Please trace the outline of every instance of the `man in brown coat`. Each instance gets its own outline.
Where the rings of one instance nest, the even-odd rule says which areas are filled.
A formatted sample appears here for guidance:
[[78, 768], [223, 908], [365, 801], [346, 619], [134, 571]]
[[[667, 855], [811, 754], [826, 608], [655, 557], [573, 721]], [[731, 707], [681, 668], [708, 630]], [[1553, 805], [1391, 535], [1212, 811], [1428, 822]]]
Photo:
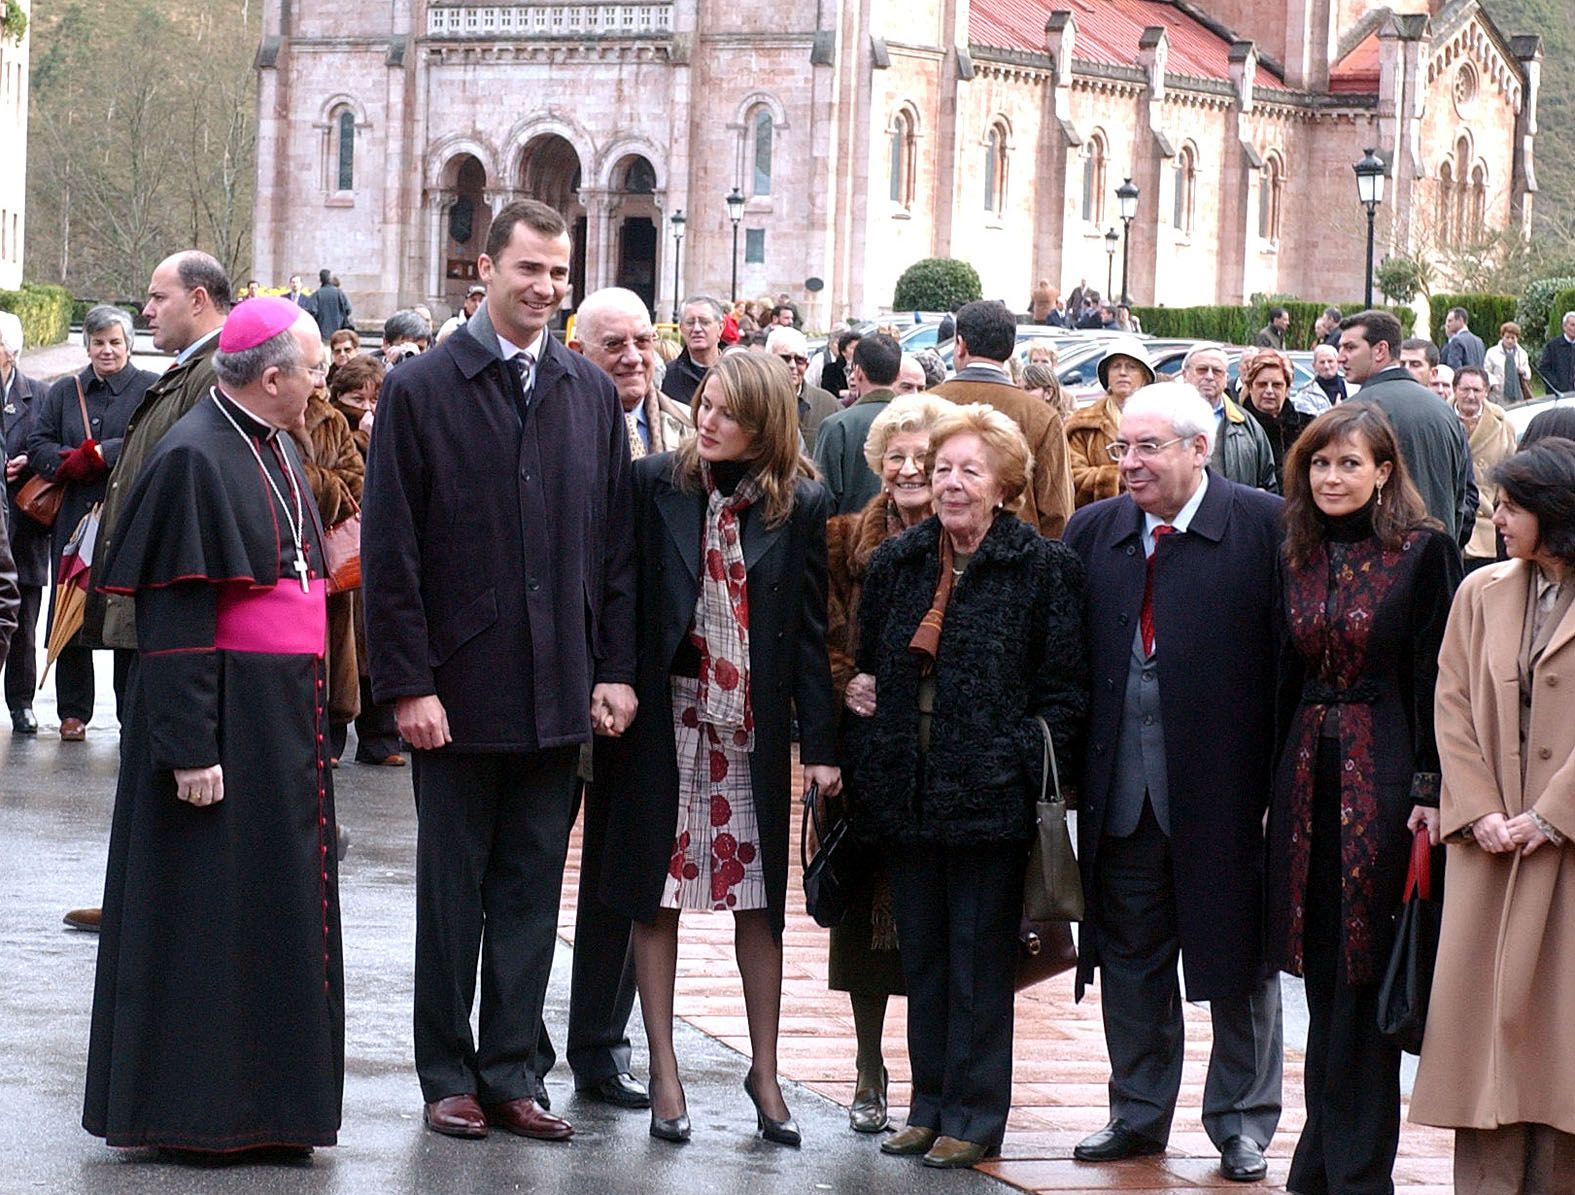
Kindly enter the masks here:
[[1073, 491], [1065, 433], [1060, 416], [1045, 403], [1027, 394], [1013, 383], [1004, 366], [1016, 347], [1016, 326], [1012, 313], [999, 301], [977, 301], [966, 305], [956, 313], [955, 376], [928, 392], [958, 404], [983, 403], [1003, 412], [1017, 423], [1027, 439], [1034, 461], [1032, 479], [1019, 517], [1038, 528], [1045, 537], [1059, 538], [1073, 509]]

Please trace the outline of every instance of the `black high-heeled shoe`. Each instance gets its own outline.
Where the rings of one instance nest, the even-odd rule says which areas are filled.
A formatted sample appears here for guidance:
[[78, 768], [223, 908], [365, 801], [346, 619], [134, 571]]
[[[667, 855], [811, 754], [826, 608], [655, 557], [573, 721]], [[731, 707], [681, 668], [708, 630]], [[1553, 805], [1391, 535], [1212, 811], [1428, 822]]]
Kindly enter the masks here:
[[659, 1118], [653, 1110], [650, 1126], [650, 1135], [654, 1138], [675, 1143], [682, 1143], [690, 1140], [691, 1132], [691, 1122], [686, 1112], [672, 1118]]
[[743, 1083], [744, 1090], [754, 1105], [757, 1115], [757, 1134], [766, 1140], [778, 1144], [795, 1147], [799, 1147], [802, 1142], [802, 1136], [795, 1120], [791, 1116], [782, 1120], [775, 1120], [766, 1115], [755, 1092], [751, 1074], [746, 1073]]

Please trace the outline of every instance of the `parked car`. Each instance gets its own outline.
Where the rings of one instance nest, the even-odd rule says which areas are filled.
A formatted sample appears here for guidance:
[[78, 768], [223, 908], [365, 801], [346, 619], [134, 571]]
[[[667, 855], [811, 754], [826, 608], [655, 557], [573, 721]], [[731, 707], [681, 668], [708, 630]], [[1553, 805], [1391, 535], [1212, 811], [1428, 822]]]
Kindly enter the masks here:
[[1532, 399], [1505, 407], [1505, 414], [1515, 431], [1517, 441], [1522, 436], [1530, 422], [1537, 414], [1555, 407], [1575, 406], [1575, 393], [1567, 393], [1561, 395]]

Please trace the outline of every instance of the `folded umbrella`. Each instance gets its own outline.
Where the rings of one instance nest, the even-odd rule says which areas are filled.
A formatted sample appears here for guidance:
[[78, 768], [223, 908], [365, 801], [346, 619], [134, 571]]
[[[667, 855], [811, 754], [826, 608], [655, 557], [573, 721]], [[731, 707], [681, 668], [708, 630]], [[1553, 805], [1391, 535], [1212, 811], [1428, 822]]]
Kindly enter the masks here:
[[83, 516], [64, 547], [58, 572], [52, 621], [46, 647], [46, 666], [40, 680], [40, 689], [47, 680], [49, 669], [83, 626], [90, 572], [99, 524], [100, 505], [95, 505]]

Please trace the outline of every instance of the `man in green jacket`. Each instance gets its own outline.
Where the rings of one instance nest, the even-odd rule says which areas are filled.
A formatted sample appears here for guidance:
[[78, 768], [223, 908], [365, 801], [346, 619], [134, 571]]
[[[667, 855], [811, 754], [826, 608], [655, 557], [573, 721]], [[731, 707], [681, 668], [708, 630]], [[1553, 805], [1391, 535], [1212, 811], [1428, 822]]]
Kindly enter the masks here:
[[890, 335], [879, 333], [862, 338], [854, 349], [849, 382], [857, 397], [852, 405], [826, 417], [820, 425], [814, 451], [815, 464], [832, 499], [834, 516], [858, 512], [880, 491], [880, 479], [871, 471], [864, 454], [865, 441], [873, 421], [894, 397], [894, 388], [903, 359], [899, 343]]
[[[174, 364], [153, 383], [130, 418], [102, 506], [95, 554], [101, 561], [114, 540], [122, 512], [139, 473], [157, 443], [216, 383], [211, 360], [231, 304], [231, 283], [222, 265], [207, 253], [189, 249], [164, 259], [153, 271], [143, 312], [157, 349], [175, 354]], [[136, 649], [135, 611], [130, 597], [98, 593], [90, 584], [85, 617], [85, 633], [107, 647]], [[98, 907], [68, 911], [63, 920], [72, 927], [97, 933], [102, 913]]]

